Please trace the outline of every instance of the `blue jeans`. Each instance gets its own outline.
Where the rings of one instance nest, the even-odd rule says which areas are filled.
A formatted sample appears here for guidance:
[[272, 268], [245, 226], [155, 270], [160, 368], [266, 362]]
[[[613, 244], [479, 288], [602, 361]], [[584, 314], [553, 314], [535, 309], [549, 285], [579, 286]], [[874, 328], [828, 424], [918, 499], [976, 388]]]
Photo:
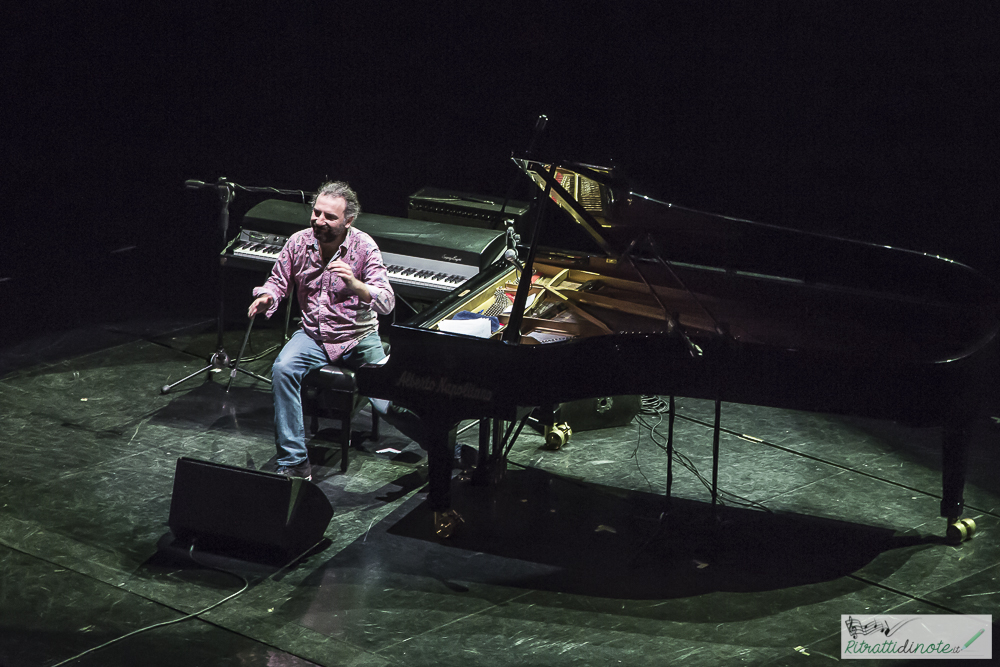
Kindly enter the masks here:
[[[277, 465], [293, 466], [303, 462], [308, 458], [301, 401], [301, 384], [304, 376], [315, 369], [331, 363], [323, 347], [300, 329], [296, 331], [280, 352], [273, 365], [272, 372], [272, 384], [275, 418], [275, 440], [278, 454]], [[376, 363], [386, 358], [382, 343], [376, 331], [364, 338], [336, 363], [354, 370], [364, 364]], [[387, 421], [405, 432], [413, 432], [405, 420], [399, 424], [398, 411], [392, 409], [390, 402], [382, 399], [370, 399], [374, 410]]]

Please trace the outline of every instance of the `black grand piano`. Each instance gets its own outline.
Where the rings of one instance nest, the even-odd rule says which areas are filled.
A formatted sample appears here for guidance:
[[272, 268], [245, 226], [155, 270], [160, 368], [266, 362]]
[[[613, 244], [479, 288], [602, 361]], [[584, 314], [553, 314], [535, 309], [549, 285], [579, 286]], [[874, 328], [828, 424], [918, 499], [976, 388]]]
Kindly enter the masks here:
[[[514, 158], [519, 168], [587, 231], [603, 252], [597, 255], [539, 249], [537, 227], [523, 263], [502, 259], [411, 321], [391, 328], [392, 353], [386, 365], [359, 369], [357, 380], [361, 393], [392, 400], [422, 417], [430, 474], [429, 502], [439, 535], [448, 536], [458, 520], [449, 506], [453, 450], [448, 435], [458, 421], [473, 418], [515, 422], [530, 408], [590, 397], [643, 394], [703, 398], [722, 401], [942, 425], [943, 498], [940, 511], [959, 540], [975, 530], [969, 519], [961, 520], [969, 425], [979, 414], [985, 389], [995, 369], [1000, 295], [992, 283], [965, 265], [936, 256], [769, 225], [687, 209], [631, 192], [609, 168], [528, 157]], [[443, 323], [462, 311], [480, 312], [507, 310], [500, 318], [507, 328], [486, 339], [441, 330]]]

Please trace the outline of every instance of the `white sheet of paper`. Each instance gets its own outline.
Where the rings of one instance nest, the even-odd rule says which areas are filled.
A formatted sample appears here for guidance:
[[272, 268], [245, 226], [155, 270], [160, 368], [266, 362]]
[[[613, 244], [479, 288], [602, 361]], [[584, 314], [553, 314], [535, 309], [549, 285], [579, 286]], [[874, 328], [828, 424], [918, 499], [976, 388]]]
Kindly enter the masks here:
[[439, 323], [438, 328], [443, 331], [468, 335], [484, 338], [489, 338], [491, 334], [491, 324], [489, 319], [485, 318], [476, 318], [478, 319], [460, 320], [444, 320]]

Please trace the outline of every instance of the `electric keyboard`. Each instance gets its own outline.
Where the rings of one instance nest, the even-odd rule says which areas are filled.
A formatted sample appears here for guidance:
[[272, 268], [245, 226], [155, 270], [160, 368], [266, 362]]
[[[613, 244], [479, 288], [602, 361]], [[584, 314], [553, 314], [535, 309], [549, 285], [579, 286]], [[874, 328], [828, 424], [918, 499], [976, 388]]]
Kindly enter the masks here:
[[287, 240], [286, 236], [265, 233], [251, 230], [243, 229], [235, 241], [230, 247], [234, 256], [246, 259], [263, 261], [265, 263], [260, 266], [269, 270]]
[[[437, 300], [491, 265], [505, 249], [505, 236], [503, 231], [456, 226], [444, 223], [361, 213], [353, 225], [372, 236], [381, 250], [389, 280], [397, 294], [407, 298]], [[310, 225], [310, 208], [300, 203], [278, 200], [265, 200], [251, 209], [244, 217], [242, 230], [227, 247], [220, 258], [223, 266], [269, 272], [278, 254], [291, 234]]]

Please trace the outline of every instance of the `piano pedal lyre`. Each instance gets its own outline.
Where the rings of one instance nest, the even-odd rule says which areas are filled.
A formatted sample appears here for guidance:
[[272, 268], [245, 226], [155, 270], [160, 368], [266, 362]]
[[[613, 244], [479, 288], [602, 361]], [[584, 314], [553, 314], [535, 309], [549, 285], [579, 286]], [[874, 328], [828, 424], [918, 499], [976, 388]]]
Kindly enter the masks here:
[[954, 544], [959, 544], [973, 537], [977, 529], [974, 521], [970, 518], [961, 518], [953, 517], [948, 519], [948, 525], [946, 533], [946, 537], [949, 543]]
[[445, 511], [434, 511], [434, 529], [435, 533], [439, 538], [446, 539], [452, 536], [459, 523], [463, 523], [464, 521], [461, 516], [453, 508]]
[[568, 442], [572, 435], [572, 429], [568, 423], [556, 423], [552, 425], [546, 425], [544, 430], [545, 444], [545, 448], [549, 450], [558, 450]]

